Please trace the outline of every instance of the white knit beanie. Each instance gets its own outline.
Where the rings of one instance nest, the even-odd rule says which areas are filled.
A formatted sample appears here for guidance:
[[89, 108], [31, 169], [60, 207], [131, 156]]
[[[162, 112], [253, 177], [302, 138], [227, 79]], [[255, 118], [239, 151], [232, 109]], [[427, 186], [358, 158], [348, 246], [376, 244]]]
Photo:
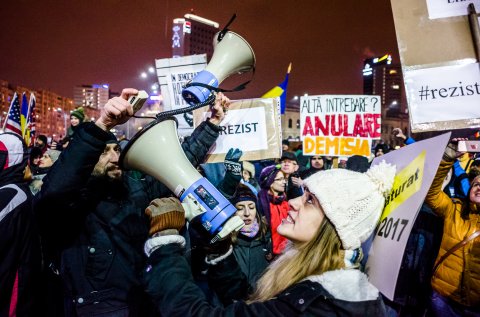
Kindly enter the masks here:
[[356, 172], [344, 169], [332, 169], [316, 173], [306, 179], [304, 183], [308, 188], [310, 192], [316, 196], [320, 203], [326, 216], [332, 223], [335, 227], [345, 250], [352, 250], [360, 247], [362, 242], [369, 238], [377, 223], [384, 207], [385, 196], [392, 188], [396, 170], [396, 167], [383, 161], [379, 164], [371, 167], [367, 172], [363, 173]]

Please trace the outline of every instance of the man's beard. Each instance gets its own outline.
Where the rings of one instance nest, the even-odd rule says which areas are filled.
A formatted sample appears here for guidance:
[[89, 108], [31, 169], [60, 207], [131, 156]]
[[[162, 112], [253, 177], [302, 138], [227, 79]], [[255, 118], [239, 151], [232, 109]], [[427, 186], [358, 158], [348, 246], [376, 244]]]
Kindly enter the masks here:
[[94, 169], [93, 173], [92, 171], [92, 176], [99, 178], [102, 178], [109, 181], [121, 181], [122, 177], [122, 170], [116, 165], [110, 164], [102, 171], [97, 170], [99, 169]]

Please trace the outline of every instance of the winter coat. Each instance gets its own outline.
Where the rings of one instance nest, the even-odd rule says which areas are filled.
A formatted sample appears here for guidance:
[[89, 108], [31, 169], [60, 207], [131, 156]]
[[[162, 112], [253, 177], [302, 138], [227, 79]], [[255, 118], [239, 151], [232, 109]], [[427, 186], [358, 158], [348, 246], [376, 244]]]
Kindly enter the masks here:
[[[432, 278], [432, 285], [433, 289], [443, 296], [448, 297], [460, 304], [472, 307], [480, 305], [480, 239], [478, 238], [472, 242], [470, 242], [464, 247], [459, 249], [445, 259], [440, 265]], [[475, 206], [467, 200], [452, 199], [442, 191], [442, 184], [448, 172], [452, 167], [454, 162], [450, 162], [442, 161], [426, 198], [426, 202], [436, 214], [444, 218], [443, 235], [441, 245], [436, 262], [450, 249], [455, 245], [476, 231], [480, 229], [480, 218]], [[465, 207], [469, 207], [476, 212], [470, 214], [467, 219], [462, 218], [461, 213]]]
[[[194, 284], [188, 264], [183, 255], [183, 249], [177, 244], [167, 244], [155, 250], [149, 259], [149, 265], [145, 272], [144, 278], [148, 292], [159, 311], [166, 316], [270, 316], [274, 317], [289, 316], [385, 316], [385, 309], [378, 290], [368, 282], [366, 275], [357, 270], [346, 270], [330, 271], [318, 276], [312, 276], [293, 285], [271, 300], [249, 304], [243, 301], [237, 301], [225, 307], [214, 307], [209, 304], [201, 290]], [[217, 269], [215, 278], [216, 282], [212, 286], [220, 296], [235, 296], [237, 290], [244, 293], [247, 288], [239, 275], [239, 268], [235, 264], [234, 257], [230, 256], [225, 259], [229, 266], [222, 270]]]
[[[50, 258], [59, 258], [60, 270], [65, 286], [66, 303], [70, 303], [71, 307], [67, 305], [66, 309], [71, 315], [87, 316], [115, 311], [127, 313], [131, 316], [151, 316], [151, 306], [141, 286], [139, 275], [145, 264], [145, 256], [143, 252], [143, 244], [148, 236], [149, 226], [144, 211], [150, 201], [156, 198], [172, 195], [169, 189], [151, 177], [138, 178], [125, 171], [123, 175], [123, 182], [112, 182], [106, 179], [90, 176], [111, 135], [91, 123], [86, 123], [77, 128], [73, 139], [44, 179], [44, 183], [37, 199], [36, 208], [44, 239], [48, 242], [46, 249]], [[198, 165], [218, 135], [218, 128], [206, 122], [200, 125], [182, 145], [186, 155], [194, 165]]]
[[269, 233], [265, 238], [261, 238], [259, 233], [256, 237], [252, 238], [247, 237], [239, 233], [233, 247], [233, 253], [242, 271], [245, 275], [251, 288], [255, 287], [256, 282], [261, 276], [269, 263], [266, 258], [270, 251], [271, 243]]
[[[39, 276], [41, 265], [39, 237], [34, 220], [32, 206], [32, 196], [27, 184], [23, 179], [23, 174], [27, 161], [27, 155], [24, 153], [22, 162], [3, 169], [4, 166], [0, 166], [0, 280], [0, 317], [9, 316], [9, 313], [13, 313], [17, 316], [34, 316], [38, 309], [38, 298]], [[2, 148], [1, 152], [5, 153], [9, 151], [8, 146], [5, 152]]]

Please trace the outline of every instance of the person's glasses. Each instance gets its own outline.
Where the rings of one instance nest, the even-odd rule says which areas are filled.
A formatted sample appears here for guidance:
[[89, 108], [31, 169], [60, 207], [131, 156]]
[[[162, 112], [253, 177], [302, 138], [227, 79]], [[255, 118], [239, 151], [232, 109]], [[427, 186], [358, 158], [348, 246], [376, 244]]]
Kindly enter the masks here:
[[286, 182], [287, 182], [288, 179], [286, 178], [277, 178], [273, 180], [277, 182], [283, 182], [281, 181]]

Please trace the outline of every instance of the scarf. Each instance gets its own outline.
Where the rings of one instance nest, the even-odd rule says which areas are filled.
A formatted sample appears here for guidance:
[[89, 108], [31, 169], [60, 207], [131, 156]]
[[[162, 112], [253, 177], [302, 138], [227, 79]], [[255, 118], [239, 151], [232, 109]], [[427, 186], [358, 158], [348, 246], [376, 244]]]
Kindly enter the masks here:
[[259, 230], [259, 225], [256, 218], [254, 218], [254, 222], [248, 227], [250, 228], [246, 228], [246, 226], [245, 226], [240, 229], [240, 233], [245, 236], [251, 238], [255, 237], [258, 234]]
[[286, 198], [286, 197], [285, 193], [282, 193], [282, 194], [278, 196], [274, 196], [270, 194], [268, 194], [268, 196], [269, 202], [270, 202], [275, 205], [278, 205], [282, 203]]

